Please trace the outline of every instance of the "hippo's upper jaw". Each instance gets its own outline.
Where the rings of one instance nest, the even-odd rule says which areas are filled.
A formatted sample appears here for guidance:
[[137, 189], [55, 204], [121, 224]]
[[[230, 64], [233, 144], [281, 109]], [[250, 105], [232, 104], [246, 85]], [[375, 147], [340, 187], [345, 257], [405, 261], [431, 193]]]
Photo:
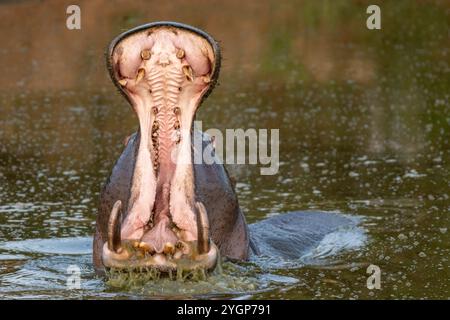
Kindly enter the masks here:
[[195, 113], [202, 100], [212, 88], [218, 76], [220, 57], [218, 46], [210, 36], [189, 26], [172, 23], [161, 22], [142, 26], [122, 34], [112, 42], [109, 50], [108, 65], [113, 81], [127, 99], [136, 113], [139, 121], [139, 132], [129, 143], [135, 145], [136, 149], [132, 178], [127, 203], [117, 201], [112, 209], [108, 223], [108, 238], [103, 247], [102, 258], [104, 266], [117, 268], [154, 267], [163, 270], [177, 269], [182, 263], [184, 269], [201, 267], [209, 269], [215, 267], [219, 251], [210, 239], [208, 216], [204, 205], [196, 200], [194, 174], [192, 162], [191, 130]]

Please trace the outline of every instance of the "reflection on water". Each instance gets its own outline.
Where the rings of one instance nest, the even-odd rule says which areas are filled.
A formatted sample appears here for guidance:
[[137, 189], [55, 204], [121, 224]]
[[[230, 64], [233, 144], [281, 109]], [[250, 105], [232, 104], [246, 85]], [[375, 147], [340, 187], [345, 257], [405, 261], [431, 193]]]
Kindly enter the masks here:
[[[89, 250], [99, 192], [123, 146], [122, 139], [136, 129], [137, 121], [121, 96], [114, 91], [104, 68], [103, 51], [107, 43], [122, 30], [145, 22], [167, 19], [190, 23], [210, 32], [221, 41], [225, 57], [220, 84], [198, 113], [204, 128], [280, 128], [280, 170], [276, 176], [261, 176], [256, 166], [234, 166], [229, 169], [235, 177], [241, 206], [250, 223], [280, 212], [309, 209], [335, 211], [365, 217], [362, 224], [368, 237], [368, 246], [339, 253], [325, 263], [264, 271], [255, 266], [228, 266], [238, 270], [213, 277], [210, 282], [170, 288], [179, 295], [211, 297], [215, 295], [249, 298], [449, 298], [449, 218], [449, 141], [450, 137], [448, 3], [444, 1], [392, 1], [382, 5], [382, 31], [368, 31], [365, 27], [365, 1], [292, 1], [243, 4], [240, 0], [211, 5], [203, 3], [157, 4], [119, 2], [111, 7], [100, 1], [80, 1], [84, 18], [81, 32], [68, 31], [64, 27], [65, 2], [49, 1], [45, 10], [37, 10], [38, 2], [0, 4], [0, 37], [4, 45], [0, 49], [0, 68], [6, 76], [0, 79], [0, 297], [5, 298], [59, 298], [70, 297], [127, 298], [165, 296], [150, 283], [144, 291], [110, 287], [93, 273]], [[67, 268], [72, 263], [82, 269], [82, 291], [66, 290]], [[366, 268], [369, 264], [379, 265], [382, 272], [382, 290], [368, 291]], [[335, 253], [326, 243], [315, 254]], [[100, 10], [105, 18], [95, 18]], [[174, 285], [168, 282], [162, 288]]]

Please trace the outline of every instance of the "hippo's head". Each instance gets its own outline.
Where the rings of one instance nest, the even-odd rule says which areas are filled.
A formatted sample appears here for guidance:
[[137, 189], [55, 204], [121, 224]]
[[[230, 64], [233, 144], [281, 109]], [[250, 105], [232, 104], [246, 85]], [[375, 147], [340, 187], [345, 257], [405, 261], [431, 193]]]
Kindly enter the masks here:
[[192, 163], [192, 129], [194, 116], [202, 100], [209, 94], [218, 78], [220, 63], [220, 52], [217, 43], [207, 34], [190, 26], [169, 22], [159, 22], [141, 26], [126, 32], [114, 39], [109, 48], [107, 62], [112, 80], [133, 108], [139, 120], [139, 132], [129, 143], [135, 147], [132, 179], [128, 200], [124, 203], [117, 201], [111, 211], [108, 223], [108, 238], [103, 247], [102, 260], [105, 267], [122, 268], [135, 268], [148, 267], [166, 271], [179, 269], [212, 268], [217, 264], [218, 249], [210, 239], [208, 217], [205, 207], [196, 199], [194, 171]]

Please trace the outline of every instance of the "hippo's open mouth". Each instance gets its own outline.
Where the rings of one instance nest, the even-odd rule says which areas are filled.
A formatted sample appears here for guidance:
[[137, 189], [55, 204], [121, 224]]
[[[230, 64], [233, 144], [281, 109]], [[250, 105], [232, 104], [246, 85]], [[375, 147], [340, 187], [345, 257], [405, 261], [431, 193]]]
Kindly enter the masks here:
[[116, 202], [110, 214], [108, 225], [108, 239], [103, 248], [102, 258], [104, 266], [119, 268], [152, 267], [165, 271], [180, 268], [186, 269], [199, 268], [212, 269], [218, 260], [218, 249], [210, 239], [208, 217], [205, 207], [195, 199], [195, 184], [192, 160], [192, 127], [194, 116], [201, 102], [214, 85], [218, 76], [220, 54], [216, 42], [208, 35], [191, 27], [179, 24], [160, 22], [139, 27], [122, 34], [113, 41], [109, 49], [108, 64], [113, 81], [131, 104], [138, 117], [140, 127], [137, 135], [128, 142], [137, 145], [130, 193], [127, 203]]

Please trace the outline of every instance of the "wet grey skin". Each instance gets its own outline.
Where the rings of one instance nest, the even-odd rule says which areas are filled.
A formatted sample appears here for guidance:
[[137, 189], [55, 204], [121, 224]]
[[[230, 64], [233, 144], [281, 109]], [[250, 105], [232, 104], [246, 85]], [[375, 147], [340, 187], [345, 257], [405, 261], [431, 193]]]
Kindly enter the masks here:
[[[120, 35], [111, 42], [107, 54], [107, 65], [112, 81], [126, 99], [138, 116], [140, 127], [129, 139], [101, 193], [93, 246], [93, 260], [96, 270], [100, 272], [106, 268], [129, 269], [155, 268], [163, 272], [178, 270], [201, 269], [213, 270], [221, 257], [236, 261], [248, 260], [251, 254], [261, 254], [283, 258], [297, 258], [320, 241], [327, 234], [352, 223], [349, 219], [334, 214], [318, 212], [295, 212], [274, 217], [251, 225], [252, 238], [240, 207], [234, 187], [224, 166], [220, 164], [192, 164], [194, 149], [192, 143], [194, 134], [203, 138], [203, 149], [213, 142], [193, 127], [195, 112], [216, 84], [219, 74], [221, 54], [217, 42], [207, 33], [187, 25], [171, 22], [158, 22], [139, 26]], [[168, 151], [176, 153], [176, 158], [190, 161], [172, 163]]]

